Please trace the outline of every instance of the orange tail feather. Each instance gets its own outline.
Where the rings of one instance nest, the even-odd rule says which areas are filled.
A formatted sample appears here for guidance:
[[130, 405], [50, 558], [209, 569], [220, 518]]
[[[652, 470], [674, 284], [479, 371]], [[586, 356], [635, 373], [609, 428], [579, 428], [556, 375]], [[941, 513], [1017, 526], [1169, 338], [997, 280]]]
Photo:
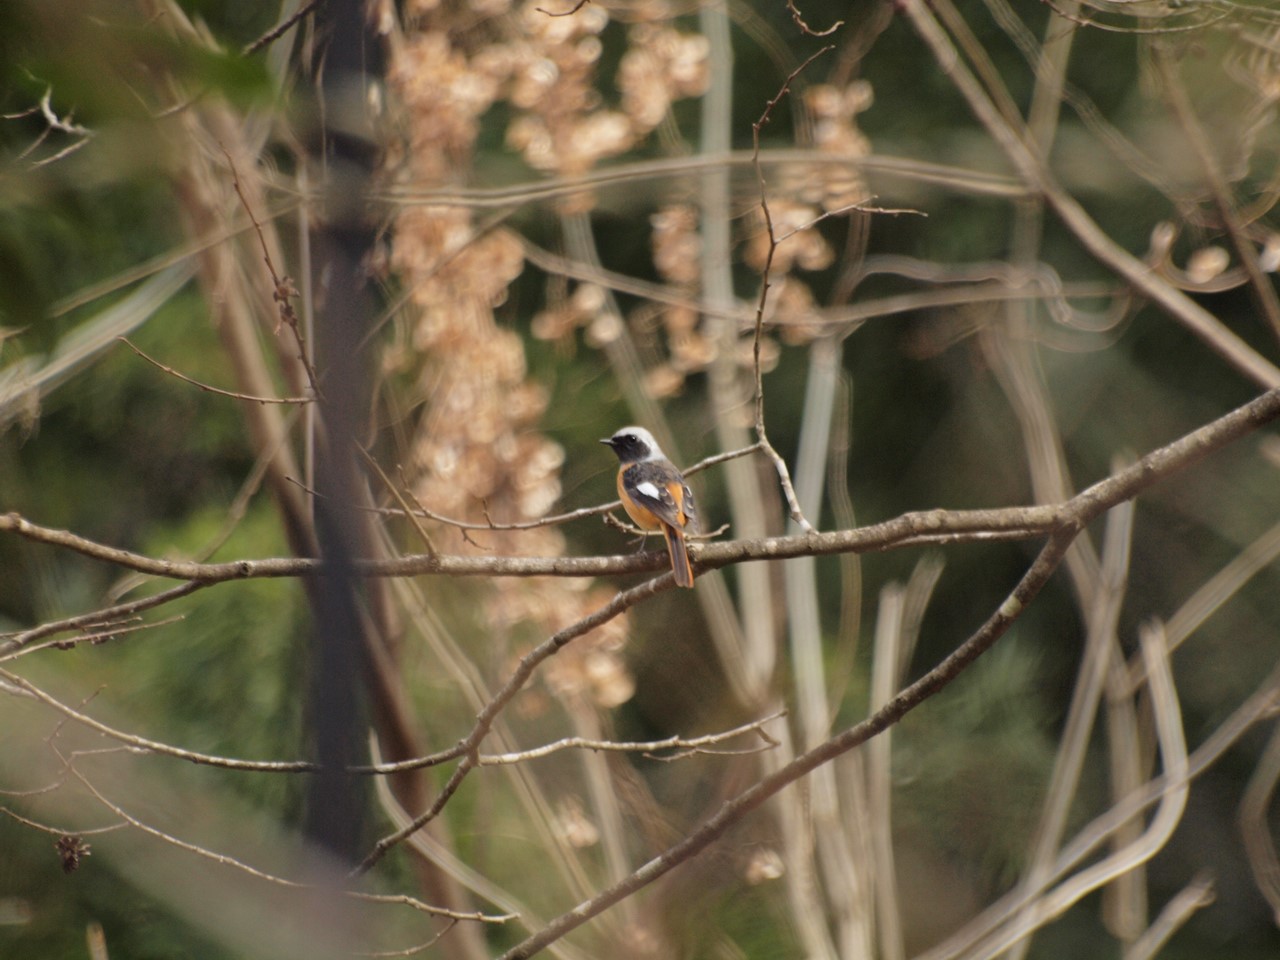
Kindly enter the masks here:
[[675, 582], [679, 587], [692, 588], [694, 579], [689, 560], [683, 532], [674, 527], [664, 524], [663, 531], [671, 561]]

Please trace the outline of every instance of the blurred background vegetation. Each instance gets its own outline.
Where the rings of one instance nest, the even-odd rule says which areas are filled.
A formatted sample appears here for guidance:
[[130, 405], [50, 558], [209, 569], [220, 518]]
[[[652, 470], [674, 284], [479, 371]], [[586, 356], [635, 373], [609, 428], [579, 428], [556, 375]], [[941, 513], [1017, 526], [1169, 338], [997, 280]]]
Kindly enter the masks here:
[[[372, 6], [388, 65], [365, 109], [383, 158], [367, 190], [379, 233], [366, 261], [381, 302], [364, 358], [374, 384], [365, 440], [389, 477], [431, 512], [476, 523], [530, 520], [612, 499], [614, 465], [596, 441], [626, 422], [650, 425], [684, 465], [748, 440], [763, 227], [751, 129], [791, 77], [760, 133], [760, 167], [781, 243], [763, 325], [765, 421], [772, 444], [821, 498], [808, 517], [824, 530], [877, 522], [911, 510], [1049, 503], [1271, 388], [1127, 283], [1035, 196], [922, 40], [909, 4], [806, 2], [800, 23], [787, 4], [586, 3], [446, 3]], [[314, 425], [306, 408], [277, 408], [300, 474], [280, 483], [248, 402], [204, 391], [143, 360], [116, 336], [193, 380], [256, 395], [227, 330], [245, 321], [279, 395], [306, 392], [248, 213], [262, 221], [305, 316], [322, 296], [305, 273], [319, 171], [304, 149], [316, 112], [306, 65], [323, 39], [324, 7], [257, 50], [246, 49], [302, 6], [222, 0], [124, 3], [7, 2], [0, 17], [0, 510], [147, 556], [219, 560], [289, 555], [285, 498], [307, 491]], [[1144, 624], [1168, 622], [1187, 748], [1204, 746], [1257, 690], [1272, 690], [1280, 630], [1279, 445], [1254, 435], [1139, 497], [1131, 531], [1103, 559], [1103, 525], [991, 654], [893, 730], [892, 753], [848, 756], [749, 819], [718, 845], [562, 945], [574, 957], [899, 957], [923, 955], [1028, 876], [1057, 757], [1081, 749], [1063, 828], [1068, 838], [1159, 769], [1145, 692], [1117, 687]], [[369, 888], [524, 916], [524, 925], [455, 927], [424, 955], [491, 957], [680, 839], [718, 805], [802, 749], [868, 715], [879, 656], [895, 689], [935, 664], [991, 615], [1039, 546], [993, 541], [819, 559], [793, 581], [782, 564], [740, 566], [701, 579], [697, 597], [664, 593], [554, 657], [513, 704], [488, 751], [527, 749], [569, 735], [639, 740], [717, 732], [785, 708], [777, 751], [680, 759], [564, 752], [526, 765], [480, 770], [449, 804], [434, 841], [453, 851], [434, 865], [399, 849], [378, 867]], [[1039, 103], [1049, 169], [1107, 238], [1211, 314], [1265, 365], [1278, 356], [1274, 294], [1280, 18], [1266, 3], [1182, 5], [966, 0], [930, 5], [995, 102], [1025, 118]], [[93, 834], [121, 819], [66, 771], [56, 752], [114, 747], [0, 683], [0, 809], [0, 953], [0, 957], [80, 958], [92, 924], [118, 958], [305, 955], [261, 882], [133, 828]], [[1, 666], [117, 728], [204, 754], [298, 760], [313, 749], [305, 693], [312, 620], [305, 590], [294, 580], [257, 580], [211, 587], [143, 615], [150, 627], [92, 644], [6, 650]], [[1178, 829], [1123, 890], [1091, 895], [1023, 943], [1029, 957], [1275, 957], [1280, 890], [1267, 872], [1274, 748], [1263, 708], [1194, 782]], [[379, 698], [402, 705], [419, 753], [453, 745], [526, 650], [609, 599], [617, 584], [425, 579], [378, 586], [375, 623], [393, 689], [365, 692], [384, 751], [392, 735]], [[179, 838], [290, 876], [305, 805], [304, 777], [213, 769], [118, 752], [77, 758], [76, 768], [131, 815]], [[172, 587], [8, 532], [0, 536], [0, 638]], [[785, 533], [787, 513], [770, 463], [755, 457], [697, 475], [704, 525], [729, 537]], [[629, 549], [620, 533], [592, 518], [520, 534], [426, 524], [443, 552], [602, 555]], [[429, 921], [380, 905], [357, 923], [364, 952], [402, 950], [439, 932]], [[1112, 664], [1094, 727], [1066, 735], [1091, 629]], [[1215, 898], [1173, 918], [1168, 944], [1141, 939], [1173, 897], [1207, 875]], [[423, 550], [416, 527], [386, 512], [369, 521], [382, 555]], [[366, 784], [367, 843], [391, 831], [396, 800]], [[93, 852], [66, 874], [53, 845], [59, 831], [82, 832]], [[877, 635], [904, 588], [908, 613], [895, 646]], [[448, 770], [428, 772], [398, 795], [434, 798]], [[797, 449], [811, 431], [822, 457], [806, 472]], [[395, 511], [387, 485], [370, 477], [370, 504]], [[972, 944], [929, 956], [988, 956]]]

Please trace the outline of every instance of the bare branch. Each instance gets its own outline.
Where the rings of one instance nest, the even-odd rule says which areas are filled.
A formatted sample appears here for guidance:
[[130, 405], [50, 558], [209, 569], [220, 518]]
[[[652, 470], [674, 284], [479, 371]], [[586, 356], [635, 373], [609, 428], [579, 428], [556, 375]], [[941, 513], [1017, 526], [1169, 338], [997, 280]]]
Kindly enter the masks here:
[[[87, 836], [109, 833], [124, 828], [128, 824], [120, 823], [112, 824], [102, 827], [79, 829], [67, 829], [50, 825], [25, 817], [6, 807], [0, 807], [0, 812], [27, 827], [55, 836], [64, 836], [68, 835]], [[10, 792], [6, 795], [15, 795]]]
[[175, 369], [164, 364], [145, 353], [127, 338], [122, 336], [115, 338], [124, 343], [140, 357], [165, 372], [206, 392], [256, 403], [303, 404], [314, 402], [313, 397], [286, 397], [282, 398], [253, 396], [246, 394], [222, 389], [203, 383], [185, 375]]
[[[33, 646], [28, 646], [22, 651], [22, 655], [32, 654], [40, 650], [48, 649], [69, 650], [82, 644], [99, 645], [115, 638], [180, 622], [186, 618], [182, 614], [147, 623], [136, 617], [127, 622], [118, 622], [108, 627], [84, 633], [76, 637], [49, 641]], [[0, 662], [5, 662], [18, 654], [5, 657], [0, 655]]]
[[807, 35], [820, 38], [829, 36], [845, 24], [843, 20], [838, 20], [825, 30], [818, 31], [810, 27], [803, 19], [793, 0], [786, 0], [786, 5], [794, 23]]
[[1245, 233], [1245, 226], [1238, 212], [1219, 161], [1192, 104], [1173, 63], [1171, 53], [1163, 43], [1155, 43], [1153, 58], [1171, 105], [1199, 161], [1224, 227], [1248, 276], [1258, 303], [1275, 336], [1280, 339], [1280, 299], [1271, 280], [1261, 268], [1257, 250]]
[[400, 950], [364, 952], [356, 952], [354, 956], [373, 958], [395, 958], [412, 956], [426, 951], [438, 943], [444, 936], [450, 932], [458, 921], [451, 918], [449, 923], [432, 938], [420, 944]]
[[501, 960], [525, 960], [595, 916], [699, 854], [733, 826], [775, 794], [823, 764], [861, 744], [896, 723], [911, 710], [942, 689], [1002, 636], [1047, 582], [1076, 534], [1067, 530], [1052, 537], [1010, 595], [986, 623], [941, 663], [901, 692], [870, 718], [836, 735], [767, 776], [725, 804], [692, 833], [614, 885], [557, 918], [543, 929], [502, 955]]
[[273, 285], [272, 299], [276, 306], [279, 317], [276, 329], [282, 324], [289, 327], [298, 347], [298, 359], [306, 372], [310, 386], [318, 397], [320, 393], [319, 384], [299, 319], [291, 301], [300, 295], [291, 278], [277, 273], [262, 226], [249, 203], [242, 187], [237, 169], [229, 151], [221, 147], [232, 176], [232, 185], [256, 232]]
[[165, 604], [195, 592], [210, 584], [191, 581], [148, 597], [120, 604], [89, 613], [47, 623], [24, 631], [0, 635], [0, 662], [12, 659], [16, 651], [42, 638], [60, 633], [108, 624]]
[[220, 757], [199, 753], [117, 730], [69, 706], [23, 677], [0, 668], [0, 679], [60, 713], [69, 719], [134, 749], [181, 759], [194, 763], [236, 770], [287, 773], [315, 772], [316, 764], [300, 761], [251, 761]]
[[[127, 824], [147, 834], [186, 851], [220, 864], [234, 867], [256, 878], [280, 886], [296, 890], [314, 890], [319, 888], [312, 884], [303, 883], [268, 873], [238, 859], [177, 838], [134, 817], [106, 797], [73, 765], [68, 765], [71, 772], [100, 803]], [[477, 912], [464, 913], [431, 905], [411, 896], [377, 894], [348, 890], [342, 894], [355, 901], [373, 904], [408, 906], [416, 911], [453, 920], [501, 924], [516, 918], [512, 915], [494, 915]]]
[[73, 113], [68, 113], [66, 117], [60, 117], [52, 107], [52, 87], [47, 87], [38, 104], [28, 110], [4, 115], [2, 119], [19, 119], [39, 113], [47, 126], [18, 156], [21, 160], [29, 156], [54, 132], [64, 133], [76, 139], [53, 154], [32, 162], [32, 168], [39, 168], [61, 160], [82, 148], [96, 135], [94, 130], [72, 122]]
[[1249, 781], [1240, 804], [1240, 826], [1245, 849], [1256, 886], [1271, 908], [1273, 916], [1280, 918], [1280, 860], [1277, 856], [1275, 842], [1268, 821], [1268, 813], [1272, 807], [1277, 782], [1280, 778], [1280, 727], [1276, 727]]
[[[1160, 448], [1060, 504], [971, 511], [937, 510], [906, 514], [879, 524], [851, 530], [705, 544], [697, 552], [700, 567], [711, 568], [749, 561], [884, 550], [908, 544], [1033, 539], [1095, 518], [1098, 514], [1186, 468], [1224, 446], [1280, 418], [1280, 391], [1279, 387]], [[33, 541], [64, 547], [89, 557], [157, 576], [210, 583], [253, 578], [300, 577], [322, 571], [321, 561], [309, 558], [275, 558], [208, 563], [158, 559], [97, 543], [71, 533], [34, 524], [14, 512], [0, 514], [0, 531], [11, 531]], [[666, 568], [665, 554], [654, 553], [628, 557], [484, 557], [421, 555], [356, 561], [356, 570], [364, 576], [381, 577], [432, 575], [491, 576], [600, 576]], [[654, 583], [669, 584], [669, 576]]]
[[1172, 898], [1168, 902], [1157, 918], [1137, 940], [1127, 947], [1124, 960], [1152, 960], [1172, 935], [1186, 923], [1195, 912], [1212, 904], [1215, 899], [1213, 876], [1206, 871], [1196, 875], [1190, 883]]
[[572, 15], [576, 13], [591, 0], [578, 0], [573, 7], [566, 11], [556, 12], [550, 11], [542, 7], [535, 7], [536, 11], [544, 14], [550, 17], [563, 17]]
[[[633, 187], [640, 182], [665, 179], [711, 170], [741, 167], [753, 170], [757, 161], [755, 151], [744, 150], [644, 160], [593, 168], [590, 172], [571, 176], [565, 175], [500, 187], [416, 185], [394, 186], [372, 195], [376, 199], [403, 206], [506, 208], [555, 199], [614, 184], [626, 184]], [[858, 156], [826, 152], [810, 148], [761, 149], [758, 162], [766, 168], [794, 164], [846, 167], [851, 166], [865, 174], [897, 178], [968, 194], [1016, 199], [1032, 194], [1019, 178], [912, 158], [880, 155]]]
[[757, 752], [758, 748], [747, 751], [721, 751], [708, 748], [751, 732], [757, 733], [764, 742], [764, 749], [776, 747], [778, 743], [763, 730], [764, 725], [785, 715], [785, 711], [776, 711], [768, 716], [726, 731], [694, 738], [674, 736], [661, 740], [642, 742], [620, 742], [579, 737], [569, 737], [532, 749], [510, 753], [479, 756], [479, 766], [518, 763], [541, 758], [566, 749], [581, 749], [604, 752], [622, 752], [656, 754], [661, 751], [678, 751], [674, 757], [681, 758], [697, 754], [712, 755], [730, 753]]
[[[760, 194], [760, 208], [764, 218], [768, 239], [768, 246], [761, 272], [761, 285], [756, 312], [753, 346], [755, 429], [759, 445], [775, 466], [791, 517], [804, 532], [811, 533], [815, 530], [804, 516], [794, 490], [786, 463], [768, 439], [764, 421], [763, 375], [761, 361], [761, 344], [765, 309], [770, 288], [770, 271], [780, 240], [775, 236], [772, 216], [768, 202], [766, 181], [759, 159], [761, 129], [769, 122], [774, 108], [790, 91], [791, 84], [813, 62], [835, 47], [828, 44], [811, 55], [790, 73], [775, 96], [767, 102], [761, 115], [752, 125], [754, 167]], [[797, 23], [807, 30], [789, 0], [788, 4]]]
[[294, 13], [268, 32], [249, 44], [243, 50], [241, 54], [247, 56], [253, 54], [271, 44], [303, 19], [310, 15], [319, 5], [322, 0], [309, 0]]

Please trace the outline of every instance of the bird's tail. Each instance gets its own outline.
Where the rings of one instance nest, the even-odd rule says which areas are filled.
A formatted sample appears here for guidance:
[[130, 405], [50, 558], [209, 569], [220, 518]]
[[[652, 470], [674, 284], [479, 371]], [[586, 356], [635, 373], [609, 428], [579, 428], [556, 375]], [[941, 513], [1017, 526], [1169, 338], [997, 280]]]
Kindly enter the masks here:
[[673, 526], [664, 524], [663, 530], [672, 565], [675, 583], [679, 586], [689, 588], [693, 586], [694, 579], [690, 564], [683, 532]]

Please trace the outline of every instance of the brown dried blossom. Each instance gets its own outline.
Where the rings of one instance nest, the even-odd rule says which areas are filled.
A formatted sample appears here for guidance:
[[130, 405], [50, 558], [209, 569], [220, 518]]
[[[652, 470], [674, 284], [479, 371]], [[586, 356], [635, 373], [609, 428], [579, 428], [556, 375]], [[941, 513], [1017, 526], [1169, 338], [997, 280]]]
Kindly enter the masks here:
[[706, 91], [709, 79], [708, 42], [701, 34], [684, 34], [665, 24], [642, 23], [632, 28], [629, 34], [629, 48], [620, 62], [617, 83], [622, 95], [623, 109], [638, 131], [647, 133], [661, 123], [674, 100], [701, 95]]
[[[559, 499], [563, 448], [537, 430], [547, 404], [546, 388], [529, 378], [523, 343], [495, 314], [525, 266], [520, 240], [507, 229], [479, 230], [469, 207], [444, 203], [400, 208], [393, 227], [390, 263], [407, 293], [405, 332], [383, 363], [417, 378], [416, 392], [425, 400], [403, 459], [413, 495], [432, 512], [476, 525], [533, 520], [546, 515]], [[504, 97], [535, 101], [557, 125], [576, 121], [599, 100], [590, 81], [600, 47], [594, 35], [608, 19], [601, 11], [586, 7], [584, 16], [549, 18], [526, 5], [503, 25], [523, 27], [524, 33], [467, 32], [467, 24], [451, 24], [446, 8], [420, 3], [414, 10], [422, 20], [416, 33], [394, 47], [389, 77], [407, 127], [403, 172], [417, 187], [448, 186], [468, 167], [487, 110]], [[489, 635], [506, 639], [513, 648], [582, 616], [600, 602], [585, 582], [556, 578], [548, 581], [499, 580], [481, 587], [489, 593], [480, 609]], [[453, 553], [479, 549], [504, 553], [563, 554], [565, 537], [557, 528], [468, 530], [442, 523], [431, 530], [435, 544]]]
[[598, 317], [608, 304], [604, 289], [595, 284], [584, 283], [578, 285], [569, 297], [549, 306], [535, 315], [531, 325], [531, 331], [534, 337], [544, 340], [563, 340], [569, 337], [577, 330], [588, 325]]
[[453, 46], [447, 33], [440, 30], [429, 30], [412, 36], [397, 49], [388, 66], [388, 83], [395, 91], [409, 117], [409, 161], [416, 178], [422, 181], [447, 181], [469, 154], [478, 133], [478, 118], [493, 104], [499, 93], [501, 77], [476, 69], [464, 53]]
[[698, 227], [699, 219], [697, 209], [690, 204], [674, 204], [660, 208], [650, 217], [651, 235], [654, 263], [659, 275], [672, 284], [692, 288], [699, 283], [701, 275], [702, 242]]
[[871, 106], [873, 90], [867, 81], [857, 81], [843, 88], [821, 83], [805, 90], [804, 101], [812, 116], [814, 145], [820, 152], [849, 158], [850, 163], [846, 165], [827, 164], [817, 169], [811, 169], [802, 199], [819, 205], [826, 212], [844, 210], [869, 199], [870, 194], [857, 162], [871, 153], [870, 142], [856, 126], [856, 116]]
[[776, 325], [782, 342], [788, 345], [802, 345], [811, 342], [828, 329], [821, 319], [810, 288], [807, 284], [793, 276], [786, 276], [775, 286], [768, 318], [770, 323]]
[[91, 855], [90, 845], [81, 837], [77, 835], [62, 835], [55, 842], [54, 847], [60, 859], [62, 867], [65, 873], [72, 873], [80, 866], [82, 858]]
[[747, 264], [758, 271], [763, 270], [772, 250], [772, 258], [769, 266], [773, 274], [784, 274], [795, 268], [812, 271], [824, 269], [833, 263], [834, 253], [815, 225], [821, 213], [814, 206], [784, 198], [770, 198], [769, 211], [772, 224], [772, 236], [760, 208], [754, 211], [751, 220], [753, 229], [744, 251], [744, 258]]
[[600, 836], [599, 830], [587, 815], [579, 797], [567, 794], [556, 803], [555, 828], [558, 835], [571, 847], [582, 848], [594, 846], [599, 842]]
[[[687, 204], [672, 204], [659, 209], [650, 217], [653, 260], [657, 273], [673, 287], [693, 300], [697, 298], [701, 285], [702, 239], [699, 230], [699, 215], [696, 208]], [[716, 344], [703, 332], [701, 312], [686, 304], [671, 304], [660, 309], [670, 360], [650, 369], [646, 374], [645, 385], [647, 392], [655, 398], [670, 397], [680, 391], [688, 374], [705, 370], [716, 357]], [[634, 321], [637, 325], [647, 319], [641, 314]]]

